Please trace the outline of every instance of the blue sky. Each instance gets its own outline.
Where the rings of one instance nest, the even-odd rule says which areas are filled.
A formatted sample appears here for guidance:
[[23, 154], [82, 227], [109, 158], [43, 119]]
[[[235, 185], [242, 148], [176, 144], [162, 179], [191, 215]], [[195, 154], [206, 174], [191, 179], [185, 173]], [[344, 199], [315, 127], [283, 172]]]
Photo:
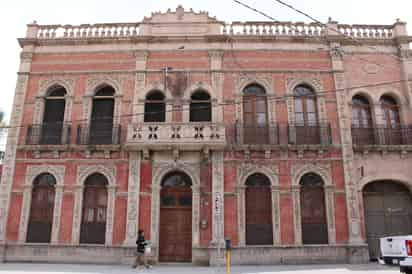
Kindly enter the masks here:
[[[78, 0], [63, 1], [39, 0], [21, 0], [7, 1], [3, 0], [0, 5], [1, 40], [2, 44], [0, 54], [0, 71], [2, 86], [2, 94], [0, 102], [0, 108], [5, 111], [8, 119], [11, 109], [19, 60], [20, 48], [16, 39], [25, 35], [26, 24], [35, 20], [40, 24], [68, 24], [118, 22], [132, 22], [141, 21], [144, 16], [150, 16], [151, 12], [158, 11], [164, 11], [169, 8], [174, 9], [181, 3], [186, 9], [192, 8], [196, 11], [208, 11], [211, 16], [216, 16], [219, 20], [230, 21], [248, 21], [265, 20], [267, 19], [237, 4], [231, 0], [211, 0], [205, 1], [183, 0], [149, 0], [145, 1], [133, 0], [119, 0], [115, 1], [93, 0], [82, 1]], [[377, 1], [373, 0], [284, 0], [287, 2], [303, 10], [324, 22], [330, 17], [342, 23], [381, 24], [393, 24], [397, 17], [409, 23], [408, 30], [412, 35], [412, 0]], [[240, 0], [263, 11], [281, 21], [309, 21], [305, 17], [280, 5], [273, 0]]]

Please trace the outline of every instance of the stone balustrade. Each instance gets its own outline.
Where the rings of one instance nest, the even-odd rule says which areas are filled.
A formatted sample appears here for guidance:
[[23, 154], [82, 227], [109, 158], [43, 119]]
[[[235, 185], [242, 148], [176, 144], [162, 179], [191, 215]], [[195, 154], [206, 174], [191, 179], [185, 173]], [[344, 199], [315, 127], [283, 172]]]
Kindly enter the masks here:
[[357, 39], [389, 39], [394, 37], [393, 29], [394, 27], [391, 25], [351, 25], [339, 24], [338, 27], [339, 32], [347, 37], [351, 37]]
[[70, 38], [76, 39], [83, 38], [94, 38], [117, 37], [126, 37], [135, 36], [139, 34], [139, 23], [117, 23], [115, 24], [84, 24], [75, 26], [73, 25], [37, 25], [37, 29], [36, 38], [41, 39]]
[[224, 24], [222, 27], [222, 34], [231, 35], [242, 35], [277, 36], [320, 36], [324, 35], [324, 27], [317, 23], [309, 23], [297, 22], [295, 23], [289, 22], [234, 22], [231, 24]]
[[[317, 37], [321, 37], [329, 34], [336, 35], [336, 34], [357, 39], [390, 39], [398, 35], [395, 29], [397, 24], [393, 25], [352, 25], [340, 24], [324, 25], [316, 23], [290, 22], [234, 22], [230, 23], [218, 22], [213, 22], [214, 25], [220, 26], [220, 33], [218, 29], [218, 34], [222, 35], [239, 36], [254, 36]], [[142, 36], [147, 34], [154, 35], [153, 31], [146, 31], [148, 26], [153, 27], [154, 25], [143, 23], [115, 23], [111, 24], [93, 24], [71, 25], [46, 25], [30, 24], [29, 27], [27, 38], [42, 39], [76, 39], [99, 38], [116, 38]], [[196, 36], [196, 33], [191, 34]]]
[[206, 123], [198, 123], [193, 122], [189, 123], [145, 123], [129, 125], [127, 137], [127, 146], [139, 148], [149, 148], [153, 150], [161, 150], [172, 146], [182, 149], [188, 149], [208, 147], [211, 148], [223, 148], [226, 144], [226, 136], [224, 124], [204, 122]]

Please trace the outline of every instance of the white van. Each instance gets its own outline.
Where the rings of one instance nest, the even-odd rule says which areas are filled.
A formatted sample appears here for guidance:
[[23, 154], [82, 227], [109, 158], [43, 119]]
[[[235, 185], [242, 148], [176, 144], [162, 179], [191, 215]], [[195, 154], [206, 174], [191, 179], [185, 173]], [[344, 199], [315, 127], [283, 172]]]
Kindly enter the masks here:
[[412, 235], [408, 235], [406, 236], [398, 236], [386, 237], [380, 238], [381, 257], [386, 264], [400, 264], [400, 271], [408, 274], [412, 274]]

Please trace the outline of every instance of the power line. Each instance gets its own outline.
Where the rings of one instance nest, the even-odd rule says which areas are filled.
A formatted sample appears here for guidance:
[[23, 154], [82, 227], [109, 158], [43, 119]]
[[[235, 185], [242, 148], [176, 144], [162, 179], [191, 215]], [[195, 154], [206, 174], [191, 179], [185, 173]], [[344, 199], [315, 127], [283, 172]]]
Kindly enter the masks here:
[[[337, 89], [323, 90], [316, 92], [315, 93], [314, 97], [321, 95], [334, 94], [337, 92], [343, 92], [347, 90], [359, 89], [366, 88], [383, 86], [390, 85], [399, 84], [405, 82], [412, 82], [412, 80], [393, 80], [395, 81], [390, 81], [371, 84], [361, 85], [357, 86], [347, 87]], [[266, 95], [267, 101], [282, 101], [288, 98], [295, 98], [295, 94], [287, 94], [282, 96], [270, 95]], [[114, 115], [113, 118], [132, 117], [138, 116], [145, 115], [145, 112], [141, 112], [139, 113], [132, 113], [126, 114]], [[241, 102], [230, 102], [214, 104], [211, 104], [211, 108], [216, 107], [221, 107], [240, 104], [244, 102], [240, 101]], [[174, 109], [161, 111], [151, 112], [151, 114], [155, 114], [172, 112], [179, 111], [190, 110], [190, 105], [189, 108], [184, 108], [182, 107], [178, 109]], [[94, 120], [99, 120], [97, 119], [79, 119], [75, 120], [68, 121], [71, 122], [90, 122]], [[0, 129], [5, 129], [18, 128], [23, 127], [28, 125], [12, 126], [6, 126], [0, 127]]]
[[[281, 4], [282, 5], [287, 7], [306, 17], [319, 24], [320, 24], [328, 29], [333, 31], [337, 34], [339, 34], [359, 44], [363, 43], [354, 37], [347, 35], [346, 34], [331, 26], [322, 22], [318, 19], [299, 9], [281, 0], [272, 0]], [[397, 56], [393, 54], [389, 54], [393, 56], [398, 60], [401, 61], [401, 59]], [[377, 50], [377, 48], [372, 46], [368, 46], [370, 49]]]
[[[245, 7], [270, 19], [276, 23], [277, 23], [281, 22], [275, 19], [271, 16], [261, 11], [242, 2], [238, 0], [231, 0]], [[353, 37], [345, 35], [345, 34], [340, 32], [339, 30], [332, 28], [326, 24], [325, 24], [318, 20], [308, 15], [310, 19], [323, 26], [335, 31], [338, 34], [340, 34], [348, 39], [353, 40], [359, 44], [363, 43], [357, 39]], [[380, 67], [385, 67], [381, 63], [369, 60], [360, 56], [356, 55], [354, 56], [357, 58], [365, 62], [374, 64]], [[376, 51], [377, 50], [375, 47], [367, 46], [370, 48]], [[392, 54], [390, 54], [394, 56], [399, 60], [401, 59], [397, 56]], [[290, 27], [296, 30], [296, 27], [292, 25]], [[328, 42], [326, 38], [327, 37], [320, 37], [323, 39]], [[286, 4], [283, 1], [282, 4]]]

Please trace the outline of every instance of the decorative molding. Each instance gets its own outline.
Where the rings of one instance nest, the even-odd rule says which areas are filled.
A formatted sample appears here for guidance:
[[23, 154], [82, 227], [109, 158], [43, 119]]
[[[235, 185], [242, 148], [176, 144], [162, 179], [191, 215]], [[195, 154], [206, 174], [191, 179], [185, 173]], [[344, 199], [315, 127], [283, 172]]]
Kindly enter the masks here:
[[329, 186], [333, 185], [332, 180], [331, 165], [328, 163], [303, 163], [301, 164], [292, 164], [291, 169], [292, 185], [297, 186], [299, 186], [299, 184], [301, 177], [308, 173], [315, 173], [319, 175], [323, 180], [325, 184], [325, 186]]
[[67, 78], [56, 76], [50, 76], [46, 78], [39, 80], [39, 81], [37, 96], [45, 98], [47, 96], [47, 92], [53, 87], [57, 86], [61, 86], [65, 89], [68, 96], [74, 96], [74, 92], [75, 80], [74, 78]]
[[245, 186], [247, 180], [250, 175], [252, 175], [256, 173], [260, 173], [266, 176], [270, 180], [271, 184], [272, 187], [277, 186], [279, 186], [279, 180], [278, 178], [279, 170], [278, 166], [274, 166], [272, 165], [268, 167], [268, 166], [263, 164], [245, 163], [240, 163], [237, 168], [237, 172], [239, 180], [238, 181], [238, 185], [241, 187]]

